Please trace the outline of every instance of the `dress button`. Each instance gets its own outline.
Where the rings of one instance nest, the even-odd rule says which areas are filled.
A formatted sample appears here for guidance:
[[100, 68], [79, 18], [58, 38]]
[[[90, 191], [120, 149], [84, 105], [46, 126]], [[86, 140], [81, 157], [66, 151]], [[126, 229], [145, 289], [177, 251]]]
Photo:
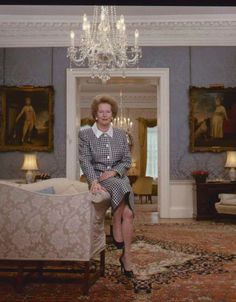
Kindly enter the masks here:
[[107, 137], [107, 134], [104, 134], [104, 137]]
[[106, 147], [109, 147], [108, 143], [107, 145], [106, 143]]
[[107, 159], [111, 158], [109, 157], [111, 156], [107, 156]]
[[107, 166], [108, 171], [110, 168], [111, 170], [111, 166]]

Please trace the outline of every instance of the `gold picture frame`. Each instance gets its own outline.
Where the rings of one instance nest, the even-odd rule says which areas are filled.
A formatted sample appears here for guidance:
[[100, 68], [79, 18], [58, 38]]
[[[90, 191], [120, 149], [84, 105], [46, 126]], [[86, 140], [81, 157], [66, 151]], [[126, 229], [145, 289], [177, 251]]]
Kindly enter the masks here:
[[47, 86], [43, 87], [39, 86], [0, 86], [0, 151], [22, 151], [26, 152], [39, 151], [44, 151], [51, 152], [53, 149], [53, 117], [54, 95], [54, 90], [52, 86]]
[[190, 107], [189, 119], [190, 135], [190, 152], [220, 152], [236, 150], [236, 88], [212, 87], [208, 88], [202, 87], [190, 87], [189, 91]]

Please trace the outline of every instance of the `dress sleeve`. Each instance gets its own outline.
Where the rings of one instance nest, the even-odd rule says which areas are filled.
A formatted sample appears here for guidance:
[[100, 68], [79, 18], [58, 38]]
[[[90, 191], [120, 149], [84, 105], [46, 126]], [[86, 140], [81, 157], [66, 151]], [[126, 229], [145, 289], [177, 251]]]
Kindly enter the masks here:
[[123, 154], [122, 159], [118, 162], [112, 168], [112, 170], [116, 171], [119, 175], [121, 177], [123, 177], [131, 166], [131, 156], [129, 147], [127, 139], [125, 132], [123, 132], [122, 139], [121, 143], [123, 144]]
[[79, 159], [81, 168], [86, 177], [89, 184], [93, 183], [91, 182], [93, 181], [97, 179], [97, 178], [92, 162], [92, 156], [88, 137], [85, 130], [80, 130], [79, 133]]

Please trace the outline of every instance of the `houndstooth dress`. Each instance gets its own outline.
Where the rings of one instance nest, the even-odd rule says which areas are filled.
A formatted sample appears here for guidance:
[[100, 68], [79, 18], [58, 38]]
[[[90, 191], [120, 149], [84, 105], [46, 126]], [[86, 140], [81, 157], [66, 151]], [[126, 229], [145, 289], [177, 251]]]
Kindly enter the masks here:
[[[133, 212], [134, 210], [134, 195], [128, 178], [126, 173], [131, 164], [131, 157], [125, 132], [121, 129], [113, 128], [106, 133], [100, 133], [100, 136], [96, 134], [96, 123], [92, 128], [82, 129], [79, 133], [79, 156], [81, 168], [86, 177], [89, 184], [91, 184], [94, 180], [98, 179], [102, 172], [109, 170], [113, 170], [117, 172], [117, 176], [98, 182], [111, 194], [111, 203], [113, 212], [124, 198]], [[110, 132], [111, 135], [107, 134]]]

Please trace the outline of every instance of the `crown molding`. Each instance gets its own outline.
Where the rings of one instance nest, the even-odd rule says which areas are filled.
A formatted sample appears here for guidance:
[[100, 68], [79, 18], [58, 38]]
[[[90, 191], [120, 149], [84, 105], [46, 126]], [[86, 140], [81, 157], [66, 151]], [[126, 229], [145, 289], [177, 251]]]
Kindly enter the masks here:
[[[132, 44], [134, 30], [137, 28], [140, 32], [140, 45], [143, 46], [228, 46], [236, 46], [236, 14], [212, 14], [210, 15], [178, 15], [142, 16], [138, 16], [138, 21], [136, 16], [126, 16], [126, 22], [128, 30], [128, 41]], [[32, 16], [26, 15], [0, 15], [0, 47], [66, 47], [70, 45], [69, 33], [71, 29], [75, 30], [78, 38], [80, 36], [82, 20], [82, 16], [42, 16], [36, 15]]]

